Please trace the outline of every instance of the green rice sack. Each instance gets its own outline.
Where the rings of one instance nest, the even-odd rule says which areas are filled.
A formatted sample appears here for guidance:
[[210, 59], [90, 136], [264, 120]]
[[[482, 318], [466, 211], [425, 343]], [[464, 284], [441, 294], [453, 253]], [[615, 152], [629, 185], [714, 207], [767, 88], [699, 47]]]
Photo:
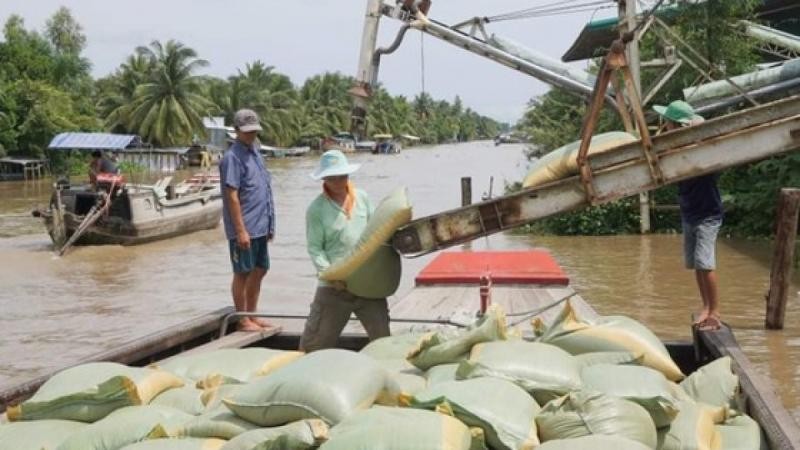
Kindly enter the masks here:
[[500, 379], [487, 377], [441, 383], [404, 399], [404, 403], [412, 407], [433, 410], [454, 416], [468, 426], [482, 428], [487, 444], [492, 448], [498, 450], [509, 450], [532, 449], [539, 444], [534, 417], [541, 409], [526, 391], [511, 382]]
[[276, 426], [303, 419], [318, 418], [333, 426], [357, 410], [369, 408], [379, 396], [386, 383], [386, 372], [370, 357], [351, 351], [336, 349], [326, 349], [311, 353], [265, 377], [254, 380], [242, 387], [232, 396], [223, 400], [229, 409], [245, 420], [263, 426]]
[[183, 386], [183, 380], [165, 371], [146, 368], [134, 368], [115, 363], [102, 362], [79, 365], [65, 370], [53, 376], [42, 385], [33, 397], [19, 405], [7, 408], [7, 415], [10, 421], [23, 420], [58, 419], [93, 422], [122, 407], [147, 404], [160, 393], [168, 389]]

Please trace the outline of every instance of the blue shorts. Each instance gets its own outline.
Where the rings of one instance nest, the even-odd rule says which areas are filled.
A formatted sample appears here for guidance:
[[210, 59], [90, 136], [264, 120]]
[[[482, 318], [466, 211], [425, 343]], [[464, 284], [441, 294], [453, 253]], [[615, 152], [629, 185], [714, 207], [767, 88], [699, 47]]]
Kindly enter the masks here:
[[243, 249], [239, 247], [236, 240], [229, 240], [230, 259], [234, 273], [247, 273], [258, 267], [269, 271], [270, 265], [267, 236], [256, 238], [252, 238], [250, 242], [250, 249]]
[[713, 270], [716, 268], [715, 249], [716, 239], [722, 223], [721, 219], [717, 217], [713, 217], [705, 219], [698, 223], [693, 225], [683, 221], [684, 248], [684, 255], [686, 268], [696, 270]]

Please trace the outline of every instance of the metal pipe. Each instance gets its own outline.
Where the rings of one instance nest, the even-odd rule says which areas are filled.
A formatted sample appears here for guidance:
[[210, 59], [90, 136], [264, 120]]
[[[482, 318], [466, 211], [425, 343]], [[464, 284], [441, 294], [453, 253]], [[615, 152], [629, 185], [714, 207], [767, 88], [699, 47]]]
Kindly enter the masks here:
[[372, 60], [372, 79], [370, 82], [371, 85], [376, 85], [377, 81], [381, 56], [385, 54], [390, 54], [397, 50], [401, 44], [404, 38], [406, 33], [410, 28], [410, 24], [403, 24], [399, 30], [392, 44], [387, 47], [383, 47], [379, 48], [374, 52]]
[[730, 107], [747, 100], [747, 96], [754, 98], [759, 98], [768, 96], [773, 94], [791, 90], [791, 89], [800, 88], [800, 77], [788, 80], [767, 86], [747, 92], [746, 95], [742, 94], [726, 98], [710, 104], [695, 108], [695, 111], [699, 114], [709, 114], [725, 108]]
[[[752, 72], [732, 77], [731, 80], [744, 89], [750, 91], [785, 81], [795, 80], [800, 77], [800, 57], [786, 62], [779, 66], [767, 69]], [[684, 97], [689, 103], [697, 103], [725, 97], [736, 93], [728, 84], [725, 79], [712, 82], [695, 87], [683, 89]]]
[[795, 52], [800, 52], [800, 37], [766, 26], [743, 20], [740, 22], [743, 26], [746, 34], [759, 40], [768, 43], [779, 46], [785, 49]]
[[[578, 82], [539, 65], [530, 62], [494, 47], [476, 38], [455, 30], [441, 23], [426, 18], [422, 18], [411, 22], [410, 26], [421, 31], [455, 45], [531, 76], [554, 86], [559, 87], [568, 91], [590, 97], [594, 88]], [[606, 95], [603, 100], [617, 112], [619, 110], [613, 97]]]
[[[307, 320], [309, 316], [305, 315], [277, 314], [273, 313], [240, 312], [227, 314], [223, 319], [220, 327], [219, 338], [224, 337], [231, 318], [252, 317], [282, 319]], [[415, 323], [430, 324], [449, 325], [462, 328], [468, 325], [443, 319], [428, 319], [406, 318], [390, 318], [390, 322], [403, 323]], [[354, 321], [359, 319], [350, 316], [349, 321]]]

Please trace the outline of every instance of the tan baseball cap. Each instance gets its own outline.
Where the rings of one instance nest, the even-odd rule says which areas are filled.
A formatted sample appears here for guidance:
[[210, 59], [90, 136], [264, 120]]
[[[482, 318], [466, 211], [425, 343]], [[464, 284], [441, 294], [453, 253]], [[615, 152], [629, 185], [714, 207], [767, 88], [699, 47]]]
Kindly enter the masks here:
[[261, 131], [260, 121], [258, 115], [253, 110], [247, 109], [240, 109], [235, 114], [233, 120], [234, 127], [240, 131], [244, 132]]

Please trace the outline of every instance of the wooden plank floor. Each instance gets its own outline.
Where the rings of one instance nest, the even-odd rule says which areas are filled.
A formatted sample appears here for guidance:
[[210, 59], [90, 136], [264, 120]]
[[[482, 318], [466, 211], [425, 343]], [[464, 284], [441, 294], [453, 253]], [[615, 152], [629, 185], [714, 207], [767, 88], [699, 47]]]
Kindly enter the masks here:
[[256, 332], [236, 331], [207, 343], [182, 352], [178, 354], [156, 362], [156, 365], [162, 364], [173, 359], [221, 349], [243, 348], [262, 340], [283, 332], [280, 326]]
[[[392, 300], [390, 306], [391, 327], [393, 333], [429, 330], [448, 326], [443, 323], [431, 323], [431, 321], [450, 322], [465, 325], [474, 321], [479, 309], [479, 287], [475, 285], [418, 286], [404, 297]], [[529, 323], [535, 317], [539, 317], [549, 326], [563, 308], [565, 297], [569, 300], [580, 316], [589, 319], [597, 317], [597, 312], [569, 287], [560, 286], [499, 285], [492, 287], [492, 303], [499, 305], [509, 317], [507, 322], [512, 323], [524, 319], [519, 325], [521, 330], [526, 333], [531, 330]], [[305, 321], [293, 319], [269, 319], [283, 328], [283, 334], [301, 334]], [[365, 333], [358, 320], [351, 320], [343, 333], [358, 334]], [[526, 313], [543, 309], [552, 305], [556, 305], [540, 314], [527, 317]], [[418, 319], [417, 323], [410, 322]]]

